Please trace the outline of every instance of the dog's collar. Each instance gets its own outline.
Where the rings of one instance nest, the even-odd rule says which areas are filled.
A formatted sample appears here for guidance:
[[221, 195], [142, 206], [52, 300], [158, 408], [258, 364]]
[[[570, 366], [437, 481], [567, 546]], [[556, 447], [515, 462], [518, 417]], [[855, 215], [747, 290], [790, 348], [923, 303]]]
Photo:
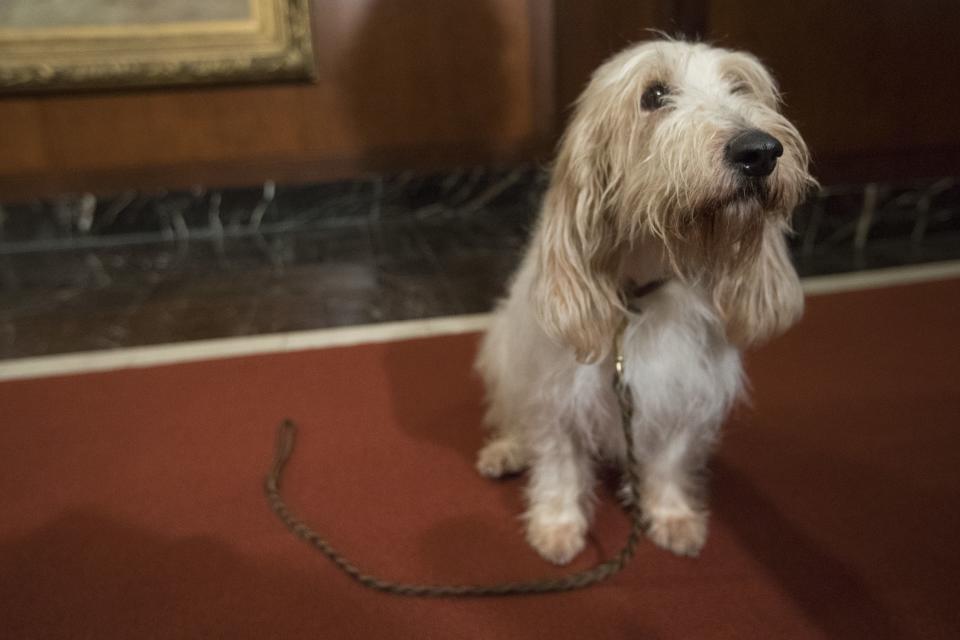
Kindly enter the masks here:
[[645, 297], [655, 292], [668, 282], [667, 278], [653, 280], [642, 284], [638, 284], [631, 280], [627, 281], [621, 290], [621, 297], [626, 308], [631, 312], [638, 313], [642, 310], [639, 302]]

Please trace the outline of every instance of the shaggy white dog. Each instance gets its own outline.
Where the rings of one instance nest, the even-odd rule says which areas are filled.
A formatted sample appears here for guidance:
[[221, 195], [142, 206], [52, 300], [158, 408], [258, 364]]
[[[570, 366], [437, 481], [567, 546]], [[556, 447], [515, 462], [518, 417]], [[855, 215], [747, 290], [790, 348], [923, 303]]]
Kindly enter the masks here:
[[476, 462], [482, 475], [496, 477], [530, 468], [526, 520], [527, 541], [548, 561], [566, 564], [583, 548], [590, 519], [596, 462], [623, 463], [625, 457], [618, 406], [611, 387], [614, 341], [621, 326], [627, 379], [635, 404], [633, 424], [642, 483], [640, 497], [650, 539], [677, 554], [696, 555], [706, 540], [707, 522], [700, 476], [721, 424], [744, 386], [739, 349], [779, 334], [801, 317], [803, 294], [783, 240], [793, 208], [814, 183], [807, 171], [808, 152], [798, 132], [779, 112], [779, 96], [773, 80], [757, 59], [747, 54], [686, 42], [660, 41], [637, 45], [611, 58], [595, 72], [564, 135], [531, 245], [483, 342], [477, 365], [486, 385], [491, 438]]

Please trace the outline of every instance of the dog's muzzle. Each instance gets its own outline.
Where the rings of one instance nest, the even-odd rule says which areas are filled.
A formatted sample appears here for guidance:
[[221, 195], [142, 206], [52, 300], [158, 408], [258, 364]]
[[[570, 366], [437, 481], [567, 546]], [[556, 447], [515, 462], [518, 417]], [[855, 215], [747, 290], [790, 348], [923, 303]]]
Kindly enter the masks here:
[[763, 131], [756, 129], [751, 129], [740, 133], [733, 137], [725, 146], [725, 159], [731, 165], [742, 175], [751, 178], [762, 178], [771, 174], [775, 168], [777, 160], [783, 153], [783, 146], [777, 139]]

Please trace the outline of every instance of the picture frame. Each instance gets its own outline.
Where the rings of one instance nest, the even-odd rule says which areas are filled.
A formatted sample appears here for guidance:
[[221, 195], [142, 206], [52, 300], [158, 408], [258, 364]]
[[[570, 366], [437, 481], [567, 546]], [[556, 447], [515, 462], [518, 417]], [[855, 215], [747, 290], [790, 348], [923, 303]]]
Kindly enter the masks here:
[[186, 0], [158, 3], [147, 0], [131, 0], [127, 4], [100, 0], [5, 0], [0, 10], [0, 93], [89, 89], [99, 89], [312, 79], [315, 71], [310, 23], [310, 0], [221, 0], [209, 3]]

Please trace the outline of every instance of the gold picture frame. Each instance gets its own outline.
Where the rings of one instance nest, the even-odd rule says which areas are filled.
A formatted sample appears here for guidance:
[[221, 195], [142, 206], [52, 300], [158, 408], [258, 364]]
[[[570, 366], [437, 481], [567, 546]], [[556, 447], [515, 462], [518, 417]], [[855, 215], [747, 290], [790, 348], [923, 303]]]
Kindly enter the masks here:
[[[95, 89], [239, 82], [312, 79], [315, 71], [310, 25], [309, 0], [246, 0], [249, 13], [226, 19], [177, 20], [175, 14], [153, 22], [133, 22], [95, 24], [96, 15], [85, 14], [80, 25], [61, 18], [63, 24], [39, 24], [21, 18], [21, 24], [0, 24], [0, 92], [11, 92]], [[192, 0], [185, 0], [184, 15], [196, 14], [196, 9], [188, 9]], [[36, 5], [21, 12], [36, 11]], [[95, 8], [98, 0], [88, 0]]]

